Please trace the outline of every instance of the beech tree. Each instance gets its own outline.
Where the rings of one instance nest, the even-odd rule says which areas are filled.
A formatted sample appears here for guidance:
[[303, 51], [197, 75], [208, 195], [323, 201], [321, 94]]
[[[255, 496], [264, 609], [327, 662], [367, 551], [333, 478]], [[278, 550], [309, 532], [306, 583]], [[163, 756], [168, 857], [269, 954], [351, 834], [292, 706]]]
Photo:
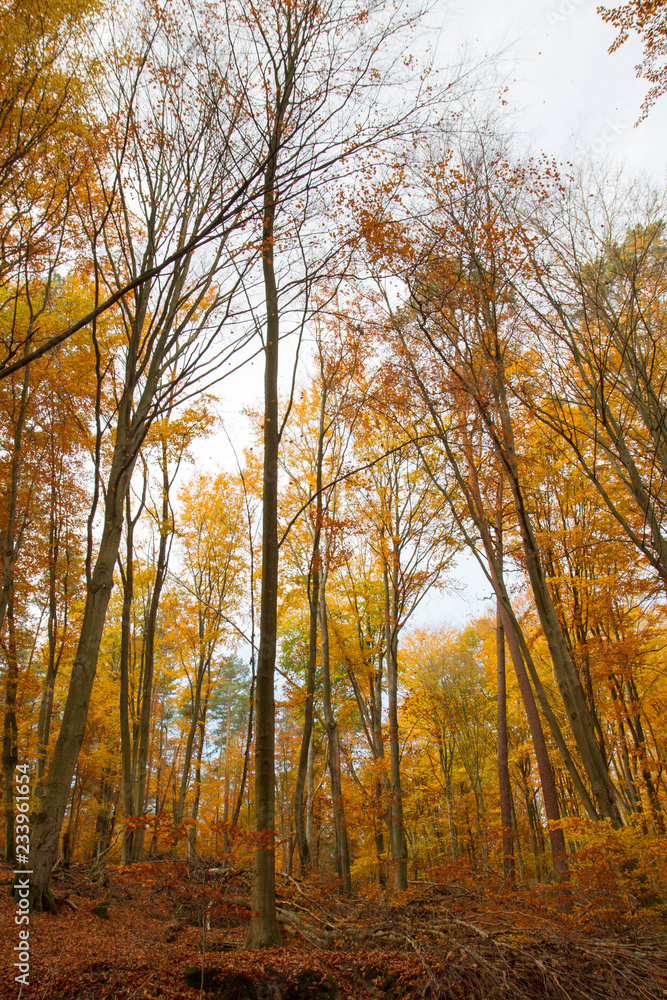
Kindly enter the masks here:
[[[399, 682], [398, 657], [400, 634], [410, 616], [437, 580], [441, 580], [455, 553], [449, 520], [444, 516], [429, 476], [424, 470], [417, 450], [408, 446], [392, 453], [372, 467], [359, 481], [357, 489], [364, 519], [370, 525], [369, 540], [377, 554], [384, 591], [384, 646], [387, 680], [389, 761], [390, 765], [387, 819], [388, 836], [391, 850], [393, 883], [399, 891], [407, 890], [407, 842], [405, 837], [400, 769], [400, 746], [398, 722], [398, 692]], [[366, 458], [369, 446], [382, 440], [382, 426], [371, 429], [365, 421], [360, 429], [359, 454]]]
[[188, 841], [190, 853], [194, 850], [201, 780], [201, 767], [208, 702], [217, 677], [223, 640], [233, 632], [233, 618], [238, 609], [245, 576], [244, 555], [241, 544], [243, 533], [242, 499], [233, 482], [228, 484], [221, 475], [211, 480], [198, 475], [182, 492], [182, 527], [179, 534], [184, 564], [175, 581], [184, 605], [188, 609], [181, 626], [183, 632], [177, 653], [183, 664], [190, 694], [187, 715], [189, 721], [178, 796], [174, 811], [174, 824], [177, 828], [183, 821], [193, 756], [196, 762], [195, 798]]
[[[408, 240], [406, 230], [397, 229], [392, 265], [402, 253], [408, 264], [403, 271], [411, 292], [410, 309], [404, 319], [395, 318], [406, 363], [442, 440], [452, 429], [465, 428], [471, 418], [488, 437], [507, 482], [526, 567], [573, 734], [601, 814], [620, 824], [614, 789], [602, 748], [598, 745], [589, 706], [548, 585], [522, 474], [515, 427], [518, 419], [512, 400], [512, 385], [524, 378], [529, 352], [522, 353], [518, 334], [521, 329], [510, 288], [526, 270], [526, 246], [523, 230], [510, 211], [525, 183], [526, 173], [506, 166], [501, 155], [484, 149], [476, 158], [463, 155], [460, 162], [436, 161], [427, 181], [428, 195], [438, 207], [432, 216], [422, 211]], [[544, 776], [552, 786], [552, 816], [556, 820], [558, 808], [546, 758]], [[474, 468], [470, 444], [464, 444], [465, 466]], [[445, 384], [449, 401], [446, 405], [441, 394]], [[554, 855], [563, 855], [562, 843]], [[488, 559], [494, 546], [486, 546]], [[517, 656], [517, 671], [523, 668]]]
[[[175, 528], [174, 523], [172, 487], [185, 460], [192, 460], [191, 449], [195, 440], [211, 431], [212, 418], [208, 409], [208, 401], [205, 396], [176, 415], [168, 405], [165, 413], [154, 421], [141, 454], [143, 481], [134, 510], [130, 494], [126, 494], [125, 539], [125, 558], [119, 555], [118, 563], [123, 589], [123, 605], [119, 662], [120, 682], [120, 710], [123, 804], [126, 820], [134, 823], [143, 816], [147, 797], [147, 773], [151, 719], [154, 705], [154, 675], [156, 634], [161, 595], [166, 581]], [[143, 515], [152, 522], [150, 563], [152, 570], [152, 583], [140, 636], [140, 677], [131, 676], [130, 662], [132, 605], [134, 600], [135, 533]], [[142, 856], [144, 826], [140, 823], [135, 830], [126, 828], [123, 843], [125, 860]], [[151, 482], [151, 465], [157, 463], [157, 483]], [[138, 691], [134, 697], [129, 692], [137, 687]], [[157, 489], [158, 497], [152, 495]]]
[[[306, 831], [304, 797], [308, 773], [312, 766], [313, 717], [317, 655], [318, 621], [322, 638], [322, 678], [323, 710], [329, 743], [329, 759], [339, 873], [346, 891], [350, 891], [349, 855], [340, 782], [340, 744], [332, 705], [329, 648], [329, 618], [326, 599], [326, 588], [335, 542], [340, 540], [340, 524], [332, 533], [331, 522], [338, 522], [334, 509], [337, 501], [335, 485], [341, 474], [352, 439], [355, 407], [348, 398], [361, 363], [359, 345], [347, 339], [328, 338], [324, 329], [318, 324], [315, 373], [312, 388], [305, 390], [293, 408], [293, 421], [283, 445], [281, 463], [290, 483], [281, 496], [282, 516], [291, 518], [281, 538], [281, 545], [286, 543], [305, 578], [309, 609], [309, 644], [303, 732], [295, 791], [295, 828], [302, 870], [307, 870], [312, 862]], [[298, 513], [290, 517], [294, 505]]]
[[[237, 219], [209, 256], [182, 256], [172, 272], [137, 284], [133, 299], [125, 298], [111, 322], [91, 326], [97, 381], [96, 431], [94, 449], [95, 490], [88, 524], [86, 600], [81, 631], [59, 735], [35, 819], [31, 843], [32, 882], [36, 906], [48, 901], [47, 887], [76, 760], [85, 730], [88, 706], [121, 537], [125, 498], [141, 446], [153, 421], [211, 365], [211, 350], [230, 307], [235, 283], [231, 236], [241, 220]], [[245, 187], [246, 177], [239, 177], [233, 140], [236, 123], [233, 114], [223, 122], [216, 102], [195, 103], [197, 115], [185, 109], [202, 82], [192, 70], [192, 55], [175, 47], [167, 24], [153, 23], [149, 61], [144, 47], [137, 71], [121, 51], [109, 71], [118, 73], [118, 100], [125, 113], [119, 117], [132, 123], [131, 136], [112, 134], [107, 152], [97, 167], [103, 194], [100, 204], [94, 197], [80, 207], [81, 223], [89, 239], [94, 265], [96, 301], [102, 288], [123, 290], [132, 276], [143, 274], [159, 256], [189, 245], [204, 227], [212, 204], [223, 202], [231, 185]], [[105, 384], [115, 373], [117, 393], [109, 427], [99, 404]], [[93, 528], [99, 502], [103, 505], [103, 535], [98, 544]], [[111, 454], [106, 468], [104, 446], [108, 431], [113, 431]], [[226, 359], [224, 349], [215, 351], [216, 369]], [[153, 84], [160, 84], [157, 98]]]
[[[388, 799], [385, 754], [386, 733], [383, 724], [383, 699], [385, 692], [386, 660], [386, 626], [384, 578], [375, 553], [364, 532], [360, 537], [352, 537], [353, 548], [334, 577], [330, 589], [330, 621], [336, 647], [336, 656], [349, 678], [359, 717], [362, 733], [373, 763], [367, 799], [370, 807], [378, 882], [384, 887], [387, 883], [387, 866], [385, 830], [387, 826]], [[348, 524], [355, 519], [348, 515]]]
[[76, 255], [72, 239], [72, 192], [89, 177], [87, 167], [89, 150], [94, 142], [93, 82], [97, 71], [95, 47], [91, 41], [99, 25], [101, 5], [85, 0], [60, 3], [45, 0], [28, 3], [10, 2], [0, 11], [0, 283], [3, 293], [0, 322], [3, 361], [23, 355], [39, 328], [12, 322], [13, 306], [30, 288], [34, 312], [39, 314], [58, 275], [57, 269], [72, 265]]
[[637, 75], [646, 78], [651, 85], [642, 105], [641, 121], [646, 117], [653, 105], [667, 90], [667, 65], [665, 65], [665, 39], [667, 35], [667, 6], [664, 0], [628, 0], [628, 2], [612, 8], [603, 6], [597, 8], [604, 21], [612, 24], [619, 32], [609, 51], [614, 52], [627, 41], [631, 33], [636, 32], [641, 38], [644, 46], [643, 61], [636, 67]]
[[[33, 903], [49, 907], [48, 876], [61, 843], [63, 861], [139, 860], [165, 850], [186, 858], [223, 852], [226, 866], [254, 869], [248, 947], [277, 944], [276, 865], [291, 877], [297, 846], [302, 877], [312, 869], [344, 895], [371, 886], [379, 898], [456, 865], [506, 877], [567, 880], [571, 854], [588, 864], [602, 840], [628, 859], [624, 885], [659, 857], [665, 828], [667, 582], [665, 278], [667, 247], [659, 194], [562, 174], [549, 162], [521, 164], [487, 134], [448, 153], [450, 135], [429, 131], [442, 104], [404, 55], [417, 15], [393, 6], [300, 0], [139, 8], [113, 17], [98, 41], [93, 31], [101, 6], [82, 0], [37, 0], [1, 13], [18, 21], [16, 37], [0, 41], [0, 64], [16, 77], [0, 82], [0, 577], [5, 858], [13, 862], [15, 771], [24, 760], [37, 763], [31, 867]], [[181, 484], [182, 462], [210, 421], [215, 384], [253, 359], [261, 359], [264, 398], [256, 423], [264, 450], [249, 450], [233, 475], [219, 469]], [[409, 631], [413, 612], [430, 587], [444, 587], [453, 556], [465, 547], [478, 562], [496, 609], [461, 628]], [[650, 3], [610, 12], [621, 30], [647, 29], [660, 58], [659, 7]], [[251, 645], [251, 676], [229, 654], [239, 641]], [[259, 645], [255, 640], [254, 586], [261, 586]], [[253, 534], [262, 505], [261, 571]]]
[[[72, 343], [66, 349], [5, 381], [0, 389], [0, 421], [3, 455], [0, 466], [3, 487], [0, 514], [3, 553], [0, 595], [0, 635], [7, 624], [6, 642], [2, 640], [7, 665], [3, 741], [6, 806], [11, 812], [11, 781], [17, 760], [16, 699], [19, 676], [32, 661], [46, 664], [38, 717], [37, 784], [41, 782], [48, 743], [55, 680], [63, 652], [71, 637], [73, 607], [81, 582], [81, 528], [85, 495], [78, 465], [85, 457], [85, 421], [90, 415], [90, 357], [84, 345]], [[57, 322], [75, 294], [75, 281], [58, 283], [41, 318], [44, 325]], [[29, 320], [31, 307], [20, 299], [15, 308], [16, 325]], [[47, 646], [42, 648], [39, 621], [46, 620]]]
[[262, 561], [262, 585], [257, 680], [257, 717], [255, 747], [255, 819], [257, 832], [267, 841], [255, 853], [251, 921], [247, 941], [249, 947], [267, 946], [279, 940], [275, 915], [274, 790], [274, 682], [278, 575], [277, 507], [278, 457], [281, 434], [278, 401], [279, 345], [291, 307], [297, 309], [296, 329], [303, 332], [314, 281], [337, 271], [333, 260], [342, 241], [322, 210], [328, 196], [339, 209], [346, 207], [342, 180], [355, 169], [365, 170], [358, 154], [414, 133], [420, 115], [426, 115], [428, 101], [403, 100], [398, 113], [382, 107], [379, 86], [385, 76], [378, 68], [390, 39], [414, 23], [414, 17], [388, 8], [382, 2], [350, 9], [336, 0], [319, 6], [306, 0], [295, 6], [276, 0], [267, 8], [229, 9], [246, 32], [247, 44], [261, 70], [261, 84], [246, 94], [253, 122], [264, 148], [263, 199], [261, 226], [262, 277], [265, 317], [262, 327], [265, 366]]
[[666, 363], [663, 341], [665, 272], [665, 245], [660, 204], [650, 203], [622, 207], [613, 191], [600, 190], [600, 208], [606, 219], [586, 208], [582, 181], [569, 188], [567, 201], [556, 191], [545, 206], [544, 220], [536, 229], [545, 236], [544, 252], [533, 257], [532, 283], [527, 297], [527, 318], [544, 347], [554, 352], [547, 379], [552, 391], [546, 397], [526, 384], [525, 402], [533, 400], [540, 418], [567, 442], [573, 456], [625, 534], [667, 587], [667, 541], [661, 484], [667, 471], [664, 392]]

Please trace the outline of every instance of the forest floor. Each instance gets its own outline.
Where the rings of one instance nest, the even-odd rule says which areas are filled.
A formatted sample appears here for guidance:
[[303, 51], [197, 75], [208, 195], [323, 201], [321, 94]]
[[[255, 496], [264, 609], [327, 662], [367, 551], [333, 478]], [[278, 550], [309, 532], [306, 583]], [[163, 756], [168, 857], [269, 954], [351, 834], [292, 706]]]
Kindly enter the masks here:
[[[15, 946], [19, 943], [16, 906], [5, 885], [0, 894], [0, 997], [40, 1000], [258, 1000], [522, 1000], [656, 1000], [667, 996], [667, 938], [659, 909], [642, 908], [640, 899], [602, 879], [597, 886], [530, 886], [510, 890], [498, 879], [444, 873], [442, 882], [414, 883], [402, 898], [393, 900], [377, 893], [341, 900], [332, 884], [277, 877], [282, 946], [259, 952], [243, 950], [248, 921], [248, 873], [240, 870], [162, 861], [101, 868], [80, 865], [54, 875], [53, 888], [60, 913], [30, 915], [30, 985], [21, 989], [14, 983]], [[10, 868], [3, 866], [0, 881], [12, 878]]]

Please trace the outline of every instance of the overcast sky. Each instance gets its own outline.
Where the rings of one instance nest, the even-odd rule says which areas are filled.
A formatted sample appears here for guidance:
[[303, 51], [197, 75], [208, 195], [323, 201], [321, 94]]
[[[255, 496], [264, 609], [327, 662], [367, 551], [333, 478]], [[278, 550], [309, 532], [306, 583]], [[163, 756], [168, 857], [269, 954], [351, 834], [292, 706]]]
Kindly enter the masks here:
[[641, 58], [642, 46], [633, 38], [611, 56], [608, 51], [616, 33], [596, 12], [597, 3], [586, 0], [449, 0], [435, 9], [429, 19], [439, 23], [438, 61], [444, 64], [467, 45], [478, 59], [496, 57], [497, 67], [509, 84], [508, 98], [512, 115], [507, 125], [534, 148], [567, 160], [593, 154], [594, 158], [626, 163], [632, 172], [649, 172], [658, 182], [664, 179], [667, 126], [667, 97], [654, 106], [647, 120], [634, 129], [648, 85], [636, 77], [635, 66]]

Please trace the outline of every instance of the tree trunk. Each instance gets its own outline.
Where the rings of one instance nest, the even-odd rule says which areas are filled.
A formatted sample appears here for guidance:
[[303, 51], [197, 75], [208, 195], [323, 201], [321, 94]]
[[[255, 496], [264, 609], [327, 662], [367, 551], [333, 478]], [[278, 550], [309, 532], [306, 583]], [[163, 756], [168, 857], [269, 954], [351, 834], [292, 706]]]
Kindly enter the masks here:
[[496, 616], [497, 650], [497, 690], [498, 694], [497, 717], [498, 762], [500, 805], [503, 853], [503, 876], [510, 882], [514, 881], [515, 873], [511, 811], [511, 792], [508, 756], [507, 706], [506, 685], [505, 639], [502, 621], [502, 609], [498, 601]]
[[313, 732], [313, 709], [317, 652], [317, 634], [319, 595], [319, 569], [317, 563], [319, 556], [318, 548], [314, 547], [309, 584], [309, 647], [306, 696], [303, 731], [297, 772], [294, 803], [295, 825], [295, 832], [302, 875], [306, 874], [312, 866], [312, 860], [304, 813], [304, 793], [308, 777], [310, 754]]
[[94, 566], [88, 580], [82, 623], [60, 730], [32, 830], [30, 863], [35, 908], [40, 907], [57, 854], [59, 837], [77, 759], [84, 738], [89, 703], [95, 676], [104, 623], [113, 585], [113, 573], [118, 555], [124, 515], [123, 504], [140, 447], [148, 427], [147, 415], [156, 386], [149, 375], [140, 402], [132, 416], [131, 409], [133, 386], [129, 378], [120, 402], [115, 444], [106, 490], [103, 532]]
[[573, 782], [590, 817], [595, 820], [599, 818], [567, 746], [536, 669], [522, 631], [514, 613], [504, 582], [502, 571], [497, 558], [495, 546], [491, 536], [473, 460], [470, 434], [466, 435], [464, 443], [467, 463], [468, 481], [463, 475], [446, 435], [441, 428], [441, 439], [458, 484], [466, 499], [468, 510], [481, 537], [486, 559], [486, 563], [479, 554], [475, 543], [468, 534], [459, 516], [457, 521], [482, 567], [486, 566], [486, 571], [497, 598], [502, 604], [506, 622], [509, 622], [527, 666], [553, 737]]
[[392, 863], [393, 884], [398, 891], [407, 890], [407, 861], [408, 851], [404, 823], [400, 769], [400, 751], [397, 704], [398, 674], [398, 626], [396, 608], [396, 583], [393, 572], [390, 581], [388, 568], [385, 563], [384, 572], [385, 604], [385, 622], [390, 764], [390, 772], [389, 835]]
[[322, 507], [322, 471], [325, 428], [326, 388], [323, 384], [320, 405], [316, 467], [316, 516], [308, 585], [309, 595], [309, 650], [307, 674], [307, 684], [304, 723], [296, 782], [295, 795], [295, 829], [302, 874], [310, 869], [312, 862], [304, 817], [304, 791], [308, 770], [309, 750], [312, 742], [314, 693], [317, 652], [317, 633], [319, 602], [320, 574], [319, 565], [320, 558], [319, 547], [323, 512]]
[[52, 866], [56, 858], [60, 831], [76, 762], [86, 728], [87, 714], [95, 673], [106, 612], [113, 584], [113, 570], [119, 546], [122, 518], [122, 506], [114, 504], [113, 494], [109, 493], [110, 510], [106, 521], [104, 534], [86, 600], [80, 637], [72, 670], [72, 677], [64, 709], [60, 732], [52, 757], [43, 794], [38, 807], [31, 839], [31, 858], [32, 882], [37, 892], [36, 902], [47, 887]]
[[279, 441], [278, 411], [279, 331], [278, 295], [274, 262], [274, 227], [277, 195], [275, 181], [279, 129], [276, 125], [277, 132], [270, 150], [264, 185], [264, 209], [262, 243], [263, 271], [266, 310], [265, 355], [265, 380], [262, 539], [262, 581], [260, 615], [260, 634], [256, 686], [255, 759], [255, 829], [264, 842], [255, 850], [254, 858], [250, 923], [246, 943], [247, 948], [269, 947], [280, 943], [275, 904], [275, 724], [274, 680], [276, 649], [278, 583], [278, 529], [277, 508]]
[[454, 817], [453, 800], [451, 791], [446, 796], [447, 813], [448, 823], [448, 830], [450, 842], [450, 853], [452, 860], [456, 861], [459, 859], [458, 830]]
[[314, 802], [314, 766], [315, 748], [314, 733], [311, 731], [308, 753], [306, 790], [307, 795], [306, 818], [306, 837], [308, 844], [309, 852], [312, 866], [313, 856], [313, 824]]
[[[431, 476], [446, 498], [456, 521], [466, 540], [492, 584], [497, 600], [501, 602], [506, 619], [504, 626], [509, 622], [516, 636], [555, 742], [576, 788], [591, 819], [599, 818], [594, 806], [570, 753], [547, 697], [512, 607], [502, 579], [502, 574], [496, 555], [473, 458], [472, 432], [462, 427], [461, 434], [468, 478], [464, 474], [445, 427], [435, 406], [412, 360], [410, 360], [411, 369], [434, 421], [458, 487], [465, 498], [468, 511], [482, 540], [487, 565], [479, 552], [476, 540], [469, 534], [450, 492], [442, 487], [434, 473], [429, 469]], [[490, 414], [483, 413], [487, 429], [493, 438], [496, 428]], [[505, 441], [503, 437], [503, 442], [495, 441], [501, 463], [506, 466], [503, 449]], [[422, 453], [422, 458], [429, 468], [429, 464]], [[511, 438], [511, 424], [508, 431]]]
[[153, 831], [150, 848], [150, 853], [155, 854], [157, 851], [159, 819], [162, 807], [161, 802], [163, 762], [164, 744], [164, 719], [165, 699], [163, 692], [159, 729], [160, 737], [158, 753], [158, 760], [156, 780], [155, 799]]
[[384, 792], [383, 781], [378, 778], [374, 783], [373, 813], [374, 835], [376, 857], [377, 861], [378, 883], [382, 889], [386, 887], [387, 879], [384, 828], [386, 813], [384, 802]]
[[496, 446], [507, 475], [512, 494], [522, 540], [523, 552], [539, 618], [551, 655], [557, 682], [584, 768], [588, 776], [601, 816], [609, 819], [616, 829], [622, 825], [616, 801], [615, 789], [607, 766], [595, 736], [595, 731], [580, 678], [571, 657], [546, 580], [531, 520], [521, 488], [510, 413], [503, 384], [499, 379], [499, 404], [502, 432], [502, 443], [496, 439]]
[[109, 779], [109, 775], [105, 768], [100, 781], [100, 793], [99, 804], [96, 817], [95, 831], [96, 835], [95, 857], [99, 859], [107, 850], [110, 844], [111, 828], [111, 807], [114, 800], [115, 788]]
[[126, 523], [126, 559], [124, 573], [121, 568], [123, 586], [123, 603], [121, 617], [120, 674], [120, 716], [122, 801], [125, 820], [121, 850], [121, 859], [123, 863], [129, 862], [133, 856], [133, 846], [136, 835], [136, 828], [127, 826], [134, 816], [132, 749], [130, 732], [129, 697], [129, 677], [131, 653], [131, 637], [132, 625], [131, 616], [133, 597], [133, 545], [134, 523], [130, 515], [129, 493], [126, 497], [127, 518]]
[[557, 878], [562, 881], [569, 879], [569, 871], [565, 841], [563, 830], [558, 827], [554, 828], [551, 824], [560, 822], [561, 817], [556, 786], [542, 727], [534, 697], [525, 667], [516, 634], [507, 616], [504, 606], [500, 603], [501, 618], [527, 716], [539, 772], [547, 819], [550, 825], [549, 831], [554, 869]]
[[30, 374], [30, 369], [27, 365], [24, 370], [18, 412], [15, 416], [12, 412], [13, 434], [10, 480], [10, 490], [7, 499], [7, 520], [4, 532], [2, 559], [2, 577], [0, 581], [0, 633], [2, 632], [11, 590], [14, 567], [24, 528], [16, 532], [16, 526], [23, 432], [28, 405], [28, 393]]
[[202, 709], [202, 688], [205, 674], [210, 668], [209, 658], [200, 660], [195, 675], [194, 697], [192, 702], [190, 723], [186, 743], [183, 766], [178, 796], [174, 811], [174, 826], [179, 827], [185, 816], [185, 806], [195, 739], [201, 721], [200, 717], [206, 710], [206, 703], [208, 699], [208, 690], [205, 698], [205, 702]]
[[[54, 479], [51, 490], [49, 537], [49, 606], [47, 627], [48, 647], [48, 657], [41, 697], [37, 731], [37, 749], [35, 783], [37, 797], [41, 797], [52, 714], [55, 683], [62, 651], [58, 652], [58, 578], [57, 569], [60, 552], [60, 534], [62, 522], [57, 523], [57, 506], [56, 483]], [[66, 573], [62, 583], [62, 598], [65, 605], [63, 631], [66, 632], [67, 622], [68, 578]]]
[[7, 642], [3, 644], [6, 663], [4, 719], [3, 728], [2, 761], [4, 781], [4, 810], [5, 822], [4, 853], [5, 861], [13, 865], [16, 861], [14, 805], [14, 776], [18, 760], [18, 736], [16, 714], [16, 702], [18, 679], [18, 656], [14, 616], [13, 593], [10, 588], [9, 599], [6, 606]]
[[[139, 730], [135, 807], [137, 816], [143, 817], [145, 808], [148, 758], [153, 689], [155, 637], [159, 604], [167, 567], [169, 551], [168, 542], [171, 532], [168, 528], [169, 522], [169, 482], [165, 446], [163, 440], [163, 452], [162, 471], [163, 477], [162, 500], [162, 516], [160, 526], [160, 538], [155, 578], [145, 626], [144, 639], [144, 663]], [[135, 832], [133, 847], [133, 856], [135, 860], [139, 859], [143, 850], [145, 828], [141, 824]]]
[[331, 784], [332, 804], [336, 841], [336, 857], [338, 874], [343, 892], [348, 895], [351, 891], [351, 881], [349, 847], [341, 780], [341, 755], [338, 728], [334, 715], [331, 698], [331, 688], [328, 625], [325, 578], [324, 573], [320, 591], [320, 620], [323, 702], [323, 708], [329, 748], [329, 765]]
[[[495, 545], [490, 533], [482, 499], [476, 470], [472, 458], [471, 442], [468, 437], [466, 447], [469, 487], [466, 491], [469, 509], [481, 534], [490, 577], [496, 596], [500, 620], [510, 652], [528, 721], [540, 776], [547, 820], [556, 824], [561, 818], [555, 781], [534, 696], [526, 671], [519, 641], [520, 630], [512, 611], [504, 580], [502, 562], [502, 547]], [[564, 835], [561, 828], [550, 828], [550, 835], [554, 868], [557, 877], [562, 880], [567, 879], [569, 875]]]
[[205, 725], [206, 705], [198, 726], [199, 734], [196, 762], [195, 777], [195, 790], [191, 816], [193, 823], [188, 832], [187, 845], [187, 853], [189, 861], [194, 861], [196, 856], [197, 825], [199, 808], [201, 797], [201, 766], [205, 735]]
[[[224, 836], [223, 839], [223, 852], [226, 856], [228, 852], [230, 841], [228, 823], [229, 818], [230, 802], [231, 762], [231, 749], [230, 745], [231, 733], [231, 691], [228, 696], [225, 748], [224, 802], [223, 807]], [[220, 752], [218, 763], [218, 781], [221, 765], [221, 754]], [[216, 846], [217, 844], [217, 830], [216, 832]]]
[[[253, 640], [253, 652], [251, 656], [251, 683], [249, 695], [249, 703], [248, 720], [242, 770], [241, 780], [238, 791], [234, 811], [232, 818], [232, 828], [237, 826], [243, 802], [246, 787], [250, 753], [253, 735], [253, 723], [254, 699], [256, 676], [254, 657], [254, 642]], [[251, 636], [254, 640], [254, 629]]]

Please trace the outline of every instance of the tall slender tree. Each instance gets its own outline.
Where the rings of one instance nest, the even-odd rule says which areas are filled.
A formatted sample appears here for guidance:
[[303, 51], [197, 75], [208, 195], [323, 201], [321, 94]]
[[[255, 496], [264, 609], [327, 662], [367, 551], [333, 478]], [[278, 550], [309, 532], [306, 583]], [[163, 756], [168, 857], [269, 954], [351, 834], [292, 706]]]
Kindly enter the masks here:
[[[305, 322], [311, 310], [314, 282], [341, 271], [340, 249], [348, 256], [347, 241], [322, 210], [330, 196], [341, 210], [345, 205], [343, 180], [355, 168], [364, 170], [360, 155], [415, 131], [419, 116], [427, 117], [429, 100], [404, 100], [398, 113], [381, 105], [379, 87], [386, 74], [379, 71], [390, 39], [415, 21], [414, 15], [388, 6], [382, 1], [351, 7], [336, 0], [325, 2], [272, 0], [268, 7], [246, 6], [240, 13], [230, 6], [230, 18], [237, 17], [254, 63], [261, 67], [259, 86], [247, 92], [247, 102], [264, 149], [263, 199], [260, 234], [265, 315], [262, 325], [264, 358], [264, 441], [261, 611], [257, 677], [255, 762], [255, 824], [265, 843], [255, 852], [250, 926], [247, 941], [249, 947], [269, 946], [279, 940], [275, 914], [274, 685], [278, 582], [277, 494], [279, 445], [285, 418], [280, 424], [278, 400], [280, 338], [287, 332], [287, 319], [297, 310], [296, 328], [302, 336]], [[238, 58], [250, 58], [242, 47]]]
[[[44, 902], [76, 761], [85, 732], [88, 707], [121, 537], [125, 498], [140, 449], [153, 421], [212, 363], [211, 351], [228, 312], [235, 281], [228, 271], [230, 286], [224, 288], [223, 269], [238, 274], [229, 242], [221, 238], [211, 256], [185, 255], [169, 274], [140, 283], [132, 300], [124, 299], [111, 327], [94, 324], [91, 332], [97, 364], [98, 394], [94, 497], [88, 524], [87, 590], [80, 636], [59, 734], [35, 820], [31, 843], [32, 881], [36, 906]], [[89, 239], [94, 264], [96, 302], [103, 288], [125, 288], [129, 276], [145, 272], [160, 255], [189, 244], [205, 225], [213, 203], [224, 201], [230, 186], [246, 187], [246, 178], [239, 176], [233, 144], [236, 122], [233, 115], [220, 126], [218, 105], [195, 100], [196, 115], [189, 104], [205, 83], [196, 76], [202, 67], [176, 47], [169, 25], [157, 18], [138, 64], [119, 51], [110, 71], [116, 70], [121, 118], [129, 123], [128, 134], [112, 134], [107, 154], [98, 167], [104, 196], [81, 207], [81, 223]], [[117, 398], [111, 422], [114, 433], [110, 459], [105, 469], [104, 446], [109, 429], [99, 404], [103, 386], [116, 373]], [[98, 543], [94, 531], [97, 505], [103, 500], [103, 529]], [[224, 359], [224, 349], [214, 351], [216, 368]], [[226, 237], [243, 221], [236, 217]], [[152, 86], [159, 83], [162, 89], [158, 100]], [[146, 190], [145, 201], [135, 196]], [[225, 95], [228, 87], [217, 82]]]

